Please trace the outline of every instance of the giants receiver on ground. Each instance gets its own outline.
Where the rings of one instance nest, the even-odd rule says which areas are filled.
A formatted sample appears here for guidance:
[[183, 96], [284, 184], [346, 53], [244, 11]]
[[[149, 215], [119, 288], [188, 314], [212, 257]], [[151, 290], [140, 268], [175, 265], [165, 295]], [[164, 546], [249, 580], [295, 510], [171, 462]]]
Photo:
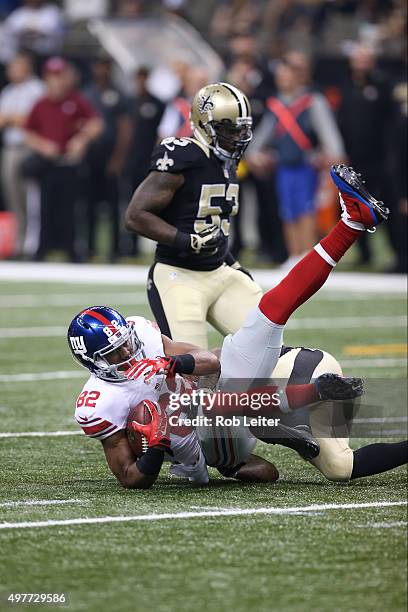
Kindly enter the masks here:
[[153, 153], [149, 174], [135, 192], [127, 210], [126, 223], [128, 229], [157, 242], [155, 262], [149, 272], [148, 297], [151, 308], [162, 332], [175, 340], [191, 342], [199, 346], [207, 347], [207, 320], [223, 335], [236, 332], [242, 324], [248, 311], [257, 305], [262, 295], [261, 289], [228, 251], [230, 216], [237, 214], [239, 203], [239, 186], [236, 175], [236, 167], [252, 137], [252, 121], [249, 103], [245, 95], [236, 88], [226, 83], [206, 85], [194, 97], [191, 108], [191, 119], [193, 138], [165, 138]]
[[[182, 426], [170, 429], [167, 409], [159, 399], [171, 390], [181, 393], [188, 383], [182, 375], [203, 375], [216, 373], [219, 367], [218, 359], [209, 352], [190, 345], [174, 342], [164, 337], [143, 318], [137, 317], [126, 321], [117, 313], [105, 307], [94, 307], [81, 312], [71, 323], [67, 334], [73, 355], [93, 373], [77, 400], [76, 419], [86, 433], [101, 440], [109, 466], [123, 486], [133, 488], [150, 487], [156, 479], [165, 456], [173, 462], [173, 473], [202, 484], [208, 481], [206, 463], [218, 466], [206, 454], [206, 439]], [[221, 373], [218, 387], [225, 390], [231, 381], [244, 378], [250, 381], [269, 378], [279, 362], [284, 326], [290, 315], [322, 286], [336, 263], [364, 230], [375, 226], [388, 216], [388, 210], [368, 193], [358, 175], [350, 168], [338, 166], [332, 169], [332, 176], [341, 193], [342, 219], [322, 241], [292, 269], [279, 285], [265, 294], [257, 307], [249, 312], [244, 324], [234, 335], [225, 338], [220, 357]], [[344, 441], [339, 449], [327, 443], [316, 450], [315, 466], [331, 480], [347, 480], [385, 471], [406, 462], [407, 442], [370, 445], [353, 452]], [[335, 374], [325, 374], [312, 383], [287, 386], [282, 395], [286, 410], [326, 400], [354, 398], [361, 393], [360, 379], [344, 379]], [[125, 428], [129, 411], [142, 400], [148, 405], [151, 418], [149, 425], [133, 422], [134, 429], [146, 436], [149, 448], [137, 462], [127, 440]], [[248, 430], [247, 441], [241, 444], [236, 457], [235, 470], [227, 475], [240, 477], [240, 473], [252, 480], [275, 480], [276, 476], [266, 462], [258, 461], [259, 474], [251, 464], [251, 454], [254, 444], [252, 433]], [[260, 414], [276, 414], [276, 407], [261, 408]], [[341, 464], [337, 473], [331, 473], [327, 466], [333, 466], [337, 460]], [[221, 414], [227, 414], [224, 406], [216, 407]]]

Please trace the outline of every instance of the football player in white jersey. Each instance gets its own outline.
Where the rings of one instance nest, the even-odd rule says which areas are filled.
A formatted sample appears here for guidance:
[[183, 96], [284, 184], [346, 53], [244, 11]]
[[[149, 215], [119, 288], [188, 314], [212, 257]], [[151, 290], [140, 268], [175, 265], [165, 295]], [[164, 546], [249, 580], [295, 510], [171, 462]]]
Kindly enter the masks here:
[[[324, 239], [290, 271], [281, 283], [263, 296], [257, 308], [250, 311], [242, 327], [233, 335], [225, 338], [219, 360], [209, 352], [190, 345], [174, 342], [163, 336], [143, 318], [135, 317], [127, 321], [118, 313], [106, 307], [93, 307], [81, 312], [72, 321], [68, 331], [68, 339], [73, 355], [93, 373], [77, 401], [76, 419], [87, 434], [100, 439], [110, 468], [123, 486], [134, 488], [150, 487], [156, 480], [165, 456], [174, 462], [174, 474], [187, 476], [194, 481], [202, 484], [208, 481], [205, 458], [194, 430], [170, 430], [165, 395], [171, 391], [181, 394], [186, 384], [181, 375], [205, 375], [217, 373], [221, 364], [220, 389], [236, 388], [240, 392], [243, 378], [250, 385], [258, 379], [269, 379], [280, 357], [284, 325], [291, 314], [323, 285], [331, 270], [363, 231], [373, 228], [388, 216], [388, 210], [368, 193], [359, 176], [350, 168], [338, 166], [332, 168], [332, 176], [340, 191], [343, 212], [342, 219]], [[335, 373], [316, 378], [316, 382], [287, 388], [280, 395], [286, 410], [328, 399], [348, 399], [361, 395], [361, 380], [345, 379]], [[356, 451], [351, 459], [348, 479], [385, 471], [406, 462], [406, 443], [372, 445]], [[133, 423], [135, 430], [146, 437], [149, 448], [136, 463], [125, 432], [129, 410], [144, 400], [152, 419], [149, 424]], [[253, 448], [253, 440], [249, 437], [244, 463]], [[264, 414], [271, 415], [271, 406], [264, 409]], [[302, 402], [297, 396], [300, 389]], [[174, 387], [169, 388], [170, 379]]]

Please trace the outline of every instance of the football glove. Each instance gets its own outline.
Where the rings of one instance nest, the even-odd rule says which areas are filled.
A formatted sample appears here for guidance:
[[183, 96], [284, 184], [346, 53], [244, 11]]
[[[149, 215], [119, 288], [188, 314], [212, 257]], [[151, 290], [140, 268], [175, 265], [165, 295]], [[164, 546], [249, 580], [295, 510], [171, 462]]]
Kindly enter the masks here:
[[170, 431], [168, 419], [165, 410], [157, 403], [150, 401], [145, 401], [144, 403], [151, 416], [151, 421], [147, 424], [141, 424], [135, 421], [132, 421], [131, 426], [133, 430], [145, 436], [147, 440], [149, 448], [155, 447], [167, 451], [170, 449]]
[[191, 252], [195, 254], [199, 254], [203, 252], [207, 254], [215, 254], [222, 242], [223, 238], [219, 226], [215, 224], [212, 224], [200, 232], [188, 234], [184, 232], [177, 231], [174, 246], [182, 251]]
[[164, 357], [160, 357], [155, 359], [144, 359], [136, 361], [134, 365], [127, 370], [124, 375], [129, 380], [134, 380], [139, 379], [144, 380], [144, 382], [148, 384], [153, 377], [157, 374], [164, 374], [168, 372], [172, 364], [171, 359]]
[[212, 252], [214, 255], [217, 251], [221, 241], [220, 231], [220, 227], [214, 224], [208, 227], [200, 232], [196, 234], [190, 234], [191, 248], [192, 251], [197, 254], [203, 251], [207, 253]]

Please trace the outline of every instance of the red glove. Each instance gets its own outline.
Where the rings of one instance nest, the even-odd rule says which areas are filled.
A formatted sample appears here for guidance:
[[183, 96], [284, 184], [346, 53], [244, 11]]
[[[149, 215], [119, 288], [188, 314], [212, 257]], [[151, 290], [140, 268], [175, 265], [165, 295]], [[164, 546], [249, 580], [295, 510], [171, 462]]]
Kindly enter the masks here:
[[141, 424], [135, 421], [132, 421], [131, 426], [137, 432], [144, 435], [147, 439], [149, 448], [152, 447], [158, 447], [162, 450], [170, 451], [170, 430], [166, 412], [158, 403], [155, 403], [150, 400], [144, 400], [144, 406], [148, 409], [151, 416], [151, 421], [147, 424]]
[[128, 380], [132, 380], [140, 378], [144, 380], [147, 384], [155, 374], [167, 372], [171, 364], [171, 359], [164, 357], [160, 357], [155, 359], [143, 359], [138, 361], [126, 371], [125, 376]]

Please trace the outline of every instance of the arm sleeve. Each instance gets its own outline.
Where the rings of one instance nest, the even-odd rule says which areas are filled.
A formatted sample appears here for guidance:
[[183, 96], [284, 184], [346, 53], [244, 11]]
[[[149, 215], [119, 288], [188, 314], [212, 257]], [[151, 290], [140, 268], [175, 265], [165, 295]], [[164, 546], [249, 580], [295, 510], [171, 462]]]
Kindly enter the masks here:
[[256, 153], [272, 145], [275, 129], [276, 121], [273, 115], [268, 110], [261, 120], [254, 132], [253, 138], [248, 148], [248, 155], [251, 155], [251, 153]]
[[345, 156], [344, 144], [333, 114], [324, 96], [320, 94], [314, 94], [313, 98], [313, 102], [310, 109], [312, 126], [318, 138], [320, 145], [326, 154], [333, 158], [339, 158]]

